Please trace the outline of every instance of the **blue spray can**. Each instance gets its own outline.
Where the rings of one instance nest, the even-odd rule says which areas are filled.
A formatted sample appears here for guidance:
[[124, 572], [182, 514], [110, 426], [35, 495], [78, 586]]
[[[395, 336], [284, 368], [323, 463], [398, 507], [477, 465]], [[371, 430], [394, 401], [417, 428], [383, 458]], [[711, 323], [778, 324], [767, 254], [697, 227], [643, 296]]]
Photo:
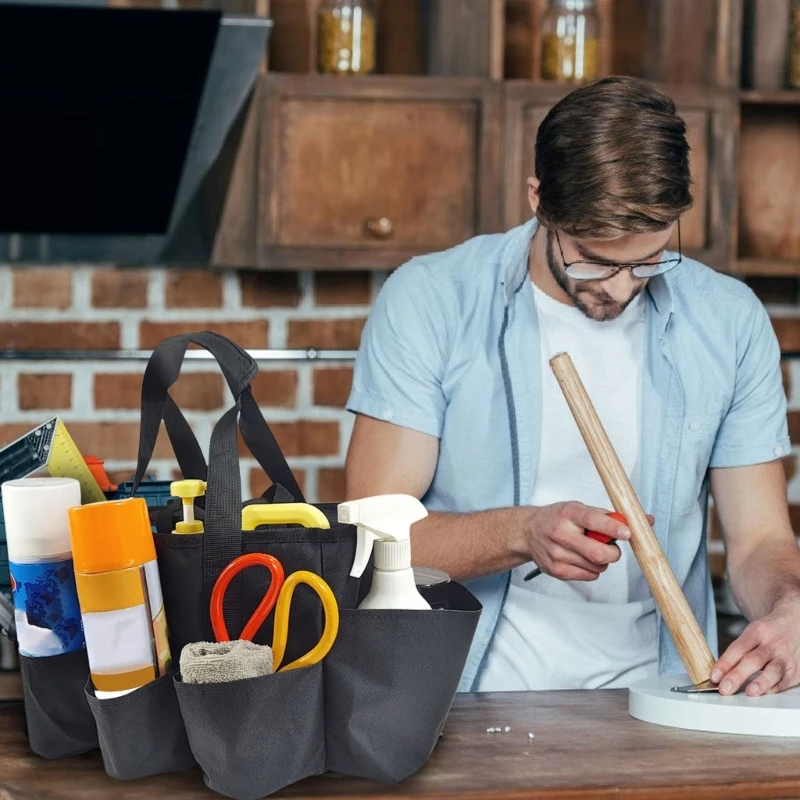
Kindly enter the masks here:
[[3, 512], [9, 558], [17, 638], [20, 654], [30, 657], [54, 656], [71, 652], [85, 647], [83, 630], [74, 572], [67, 509], [81, 504], [80, 483], [73, 478], [26, 478], [2, 483]]

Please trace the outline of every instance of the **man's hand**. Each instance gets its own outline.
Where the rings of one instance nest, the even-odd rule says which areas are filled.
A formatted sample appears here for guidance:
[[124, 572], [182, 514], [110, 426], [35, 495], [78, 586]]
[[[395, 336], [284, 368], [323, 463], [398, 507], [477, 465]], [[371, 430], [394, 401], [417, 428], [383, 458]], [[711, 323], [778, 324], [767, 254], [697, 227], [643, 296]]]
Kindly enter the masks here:
[[744, 467], [712, 469], [710, 479], [714, 502], [722, 527], [727, 553], [727, 569], [732, 593], [738, 607], [747, 619], [754, 620], [720, 658], [712, 672], [712, 680], [719, 683], [720, 694], [729, 695], [740, 690], [743, 683], [755, 674], [760, 673], [747, 688], [747, 695], [755, 696], [782, 691], [800, 683], [800, 554], [792, 528], [787, 506], [785, 474], [781, 460]]
[[710, 678], [719, 685], [720, 695], [730, 695], [738, 691], [744, 682], [756, 673], [761, 673], [746, 687], [746, 695], [753, 696], [781, 692], [800, 683], [800, 596], [782, 601], [772, 612], [750, 624], [736, 641], [731, 644], [715, 665]]
[[[594, 581], [608, 568], [609, 564], [618, 561], [621, 556], [620, 548], [613, 544], [603, 544], [585, 535], [586, 530], [593, 530], [619, 540], [628, 540], [631, 534], [624, 525], [608, 516], [607, 510], [584, 505], [578, 502], [564, 502], [536, 508], [529, 528], [524, 531], [526, 538], [523, 548], [530, 553], [531, 558], [544, 573], [562, 580]], [[648, 515], [648, 519], [653, 525], [653, 518]]]

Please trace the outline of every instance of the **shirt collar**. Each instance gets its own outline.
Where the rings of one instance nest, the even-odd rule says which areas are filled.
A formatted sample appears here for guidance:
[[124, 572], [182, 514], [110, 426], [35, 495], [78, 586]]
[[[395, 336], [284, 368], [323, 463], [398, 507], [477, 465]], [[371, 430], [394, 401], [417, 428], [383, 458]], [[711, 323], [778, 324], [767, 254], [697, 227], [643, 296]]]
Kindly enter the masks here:
[[529, 269], [529, 261], [530, 243], [538, 227], [538, 221], [534, 218], [525, 223], [510, 230], [503, 238], [500, 249], [499, 256], [502, 267], [500, 271], [502, 283], [504, 288], [504, 297], [506, 305], [510, 304], [514, 297], [526, 280]]

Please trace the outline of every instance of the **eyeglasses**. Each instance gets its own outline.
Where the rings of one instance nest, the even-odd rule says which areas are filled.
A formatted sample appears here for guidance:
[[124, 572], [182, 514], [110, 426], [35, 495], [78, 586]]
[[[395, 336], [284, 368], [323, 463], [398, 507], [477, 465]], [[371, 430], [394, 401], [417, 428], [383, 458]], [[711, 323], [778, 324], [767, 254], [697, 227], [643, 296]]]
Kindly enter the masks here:
[[616, 274], [623, 269], [630, 269], [633, 276], [644, 279], [663, 274], [681, 263], [682, 259], [680, 224], [679, 220], [677, 224], [678, 240], [678, 257], [655, 262], [624, 264], [604, 263], [584, 261], [567, 262], [561, 244], [558, 231], [554, 229], [555, 236], [566, 274], [570, 277], [577, 280], [605, 280]]

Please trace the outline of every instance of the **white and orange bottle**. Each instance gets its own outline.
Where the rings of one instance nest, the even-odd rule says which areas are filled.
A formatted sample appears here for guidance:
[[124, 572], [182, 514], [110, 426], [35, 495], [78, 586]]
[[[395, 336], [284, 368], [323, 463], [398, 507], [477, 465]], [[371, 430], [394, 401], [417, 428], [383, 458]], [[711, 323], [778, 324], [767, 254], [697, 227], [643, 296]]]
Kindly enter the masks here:
[[169, 671], [171, 664], [167, 625], [155, 548], [146, 502], [139, 497], [124, 500], [96, 503], [70, 509], [69, 518], [76, 582], [82, 617], [91, 676], [97, 698], [102, 699], [124, 695], [146, 684]]

